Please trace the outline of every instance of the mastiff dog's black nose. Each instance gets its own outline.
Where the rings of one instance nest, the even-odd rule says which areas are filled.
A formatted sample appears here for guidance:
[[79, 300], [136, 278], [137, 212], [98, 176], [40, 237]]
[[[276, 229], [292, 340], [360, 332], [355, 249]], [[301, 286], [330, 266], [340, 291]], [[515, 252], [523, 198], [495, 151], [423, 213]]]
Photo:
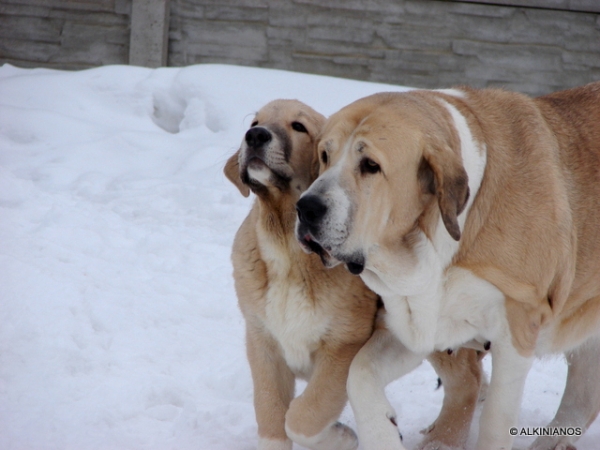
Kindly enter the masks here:
[[321, 220], [325, 215], [327, 211], [327, 207], [323, 201], [317, 195], [306, 195], [297, 202], [296, 208], [300, 222], [305, 225], [310, 226], [318, 225]]

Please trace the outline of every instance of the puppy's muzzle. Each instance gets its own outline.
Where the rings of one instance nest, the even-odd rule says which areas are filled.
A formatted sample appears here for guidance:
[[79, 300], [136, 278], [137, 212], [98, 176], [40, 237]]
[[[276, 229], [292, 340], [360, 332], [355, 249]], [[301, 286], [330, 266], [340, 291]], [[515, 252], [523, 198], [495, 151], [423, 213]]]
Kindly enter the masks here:
[[251, 166], [253, 163], [256, 169], [256, 165], [261, 166], [266, 165], [267, 151], [267, 145], [272, 139], [272, 135], [269, 130], [262, 127], [254, 127], [249, 129], [245, 135], [246, 149], [245, 147], [244, 156], [245, 162], [244, 166]]
[[301, 198], [296, 205], [298, 216], [300, 223], [312, 230], [320, 224], [327, 211], [327, 207], [323, 201], [316, 195], [308, 195]]

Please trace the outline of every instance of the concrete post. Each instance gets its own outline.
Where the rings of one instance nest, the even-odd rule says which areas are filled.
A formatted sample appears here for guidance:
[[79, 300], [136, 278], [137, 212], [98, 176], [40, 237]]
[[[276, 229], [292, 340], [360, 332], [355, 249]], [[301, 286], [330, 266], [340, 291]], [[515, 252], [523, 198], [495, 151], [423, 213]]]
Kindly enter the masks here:
[[129, 64], [153, 68], [166, 66], [168, 50], [169, 10], [169, 0], [132, 0], [131, 27], [129, 60]]

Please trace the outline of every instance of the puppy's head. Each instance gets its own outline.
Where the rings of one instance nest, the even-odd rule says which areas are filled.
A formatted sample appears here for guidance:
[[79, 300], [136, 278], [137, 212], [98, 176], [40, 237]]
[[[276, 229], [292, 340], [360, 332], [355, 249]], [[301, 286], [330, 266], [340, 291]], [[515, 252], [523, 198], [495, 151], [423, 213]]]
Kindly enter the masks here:
[[[457, 217], [465, 206], [468, 196], [467, 176], [461, 158], [460, 141], [447, 109], [431, 93], [423, 92], [377, 94], [360, 100], [340, 110], [326, 122], [317, 146], [321, 174], [300, 199], [297, 206], [299, 217], [296, 228], [297, 238], [307, 251], [321, 246], [322, 259], [331, 267], [342, 261], [352, 273], [360, 274], [368, 263], [379, 264], [378, 270], [386, 270], [382, 266], [393, 260], [396, 265], [409, 273], [418, 263], [415, 250], [423, 237], [431, 237], [441, 216], [448, 233], [455, 241], [461, 237]], [[394, 254], [393, 258], [381, 258], [381, 253]]]
[[250, 190], [260, 197], [278, 196], [282, 194], [290, 193], [299, 196], [317, 176], [318, 168], [314, 147], [315, 140], [325, 120], [323, 116], [308, 106], [296, 100], [275, 100], [262, 107], [252, 121], [251, 127], [245, 134], [239, 150], [226, 162], [224, 172], [228, 179], [235, 184], [244, 196], [248, 196]]

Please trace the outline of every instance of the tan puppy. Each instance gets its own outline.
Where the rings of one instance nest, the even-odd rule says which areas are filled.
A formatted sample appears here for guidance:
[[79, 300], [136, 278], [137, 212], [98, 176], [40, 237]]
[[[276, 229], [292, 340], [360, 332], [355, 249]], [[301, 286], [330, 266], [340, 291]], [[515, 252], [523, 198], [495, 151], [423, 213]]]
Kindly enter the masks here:
[[[378, 297], [358, 278], [351, 275], [343, 266], [327, 271], [317, 255], [303, 253], [294, 236], [295, 205], [301, 194], [317, 176], [318, 164], [314, 144], [325, 118], [298, 101], [278, 100], [268, 104], [258, 112], [238, 151], [226, 164], [225, 173], [245, 197], [251, 189], [258, 197], [236, 236], [232, 255], [236, 290], [247, 329], [247, 352], [254, 384], [254, 399], [259, 435], [259, 449], [280, 450], [292, 448], [292, 440], [308, 448], [328, 450], [355, 449], [358, 445], [354, 431], [336, 422], [346, 402], [346, 380], [351, 361], [373, 332]], [[444, 408], [425, 440], [423, 448], [448, 448], [440, 446], [462, 446], [466, 440], [481, 381], [481, 369], [474, 350], [463, 350], [454, 357], [439, 353], [430, 359], [443, 381], [445, 388]], [[307, 379], [308, 384], [303, 394], [294, 399], [295, 377]]]
[[395, 414], [383, 391], [386, 382], [409, 371], [420, 358], [437, 349], [491, 341], [493, 372], [481, 419], [477, 446], [478, 450], [512, 449], [511, 427], [516, 425], [525, 378], [535, 355], [565, 351], [570, 364], [566, 389], [552, 427], [578, 427], [575, 436], [544, 436], [534, 442], [532, 449], [567, 449], [595, 418], [600, 408], [600, 122], [600, 82], [535, 99], [506, 91], [467, 89], [377, 94], [353, 103], [332, 116], [325, 126], [318, 147], [323, 172], [298, 203], [299, 216], [298, 239], [309, 249], [318, 251], [331, 267], [341, 261], [383, 297], [387, 329], [378, 330], [353, 361], [348, 382], [349, 395], [357, 420], [359, 435], [365, 449], [403, 449], [390, 418]]

